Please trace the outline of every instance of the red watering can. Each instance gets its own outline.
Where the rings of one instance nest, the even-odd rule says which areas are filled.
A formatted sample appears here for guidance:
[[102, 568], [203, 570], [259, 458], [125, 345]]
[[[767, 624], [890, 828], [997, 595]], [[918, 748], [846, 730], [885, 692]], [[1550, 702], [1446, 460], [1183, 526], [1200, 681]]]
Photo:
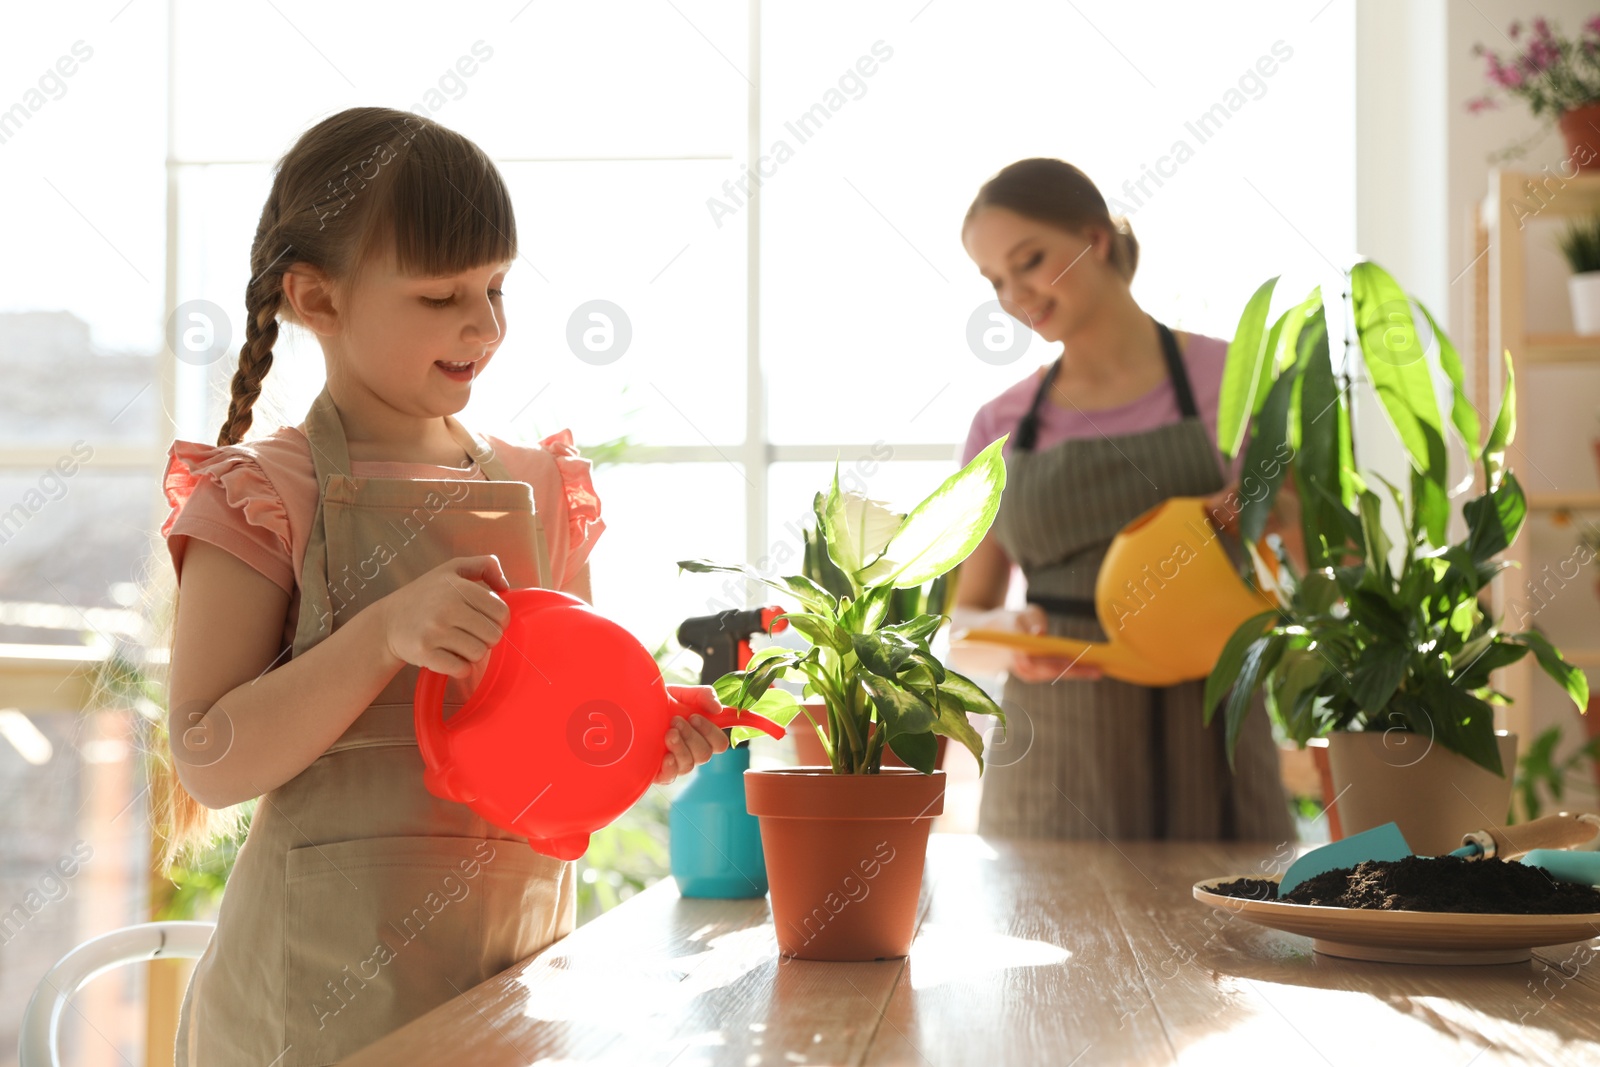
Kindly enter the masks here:
[[[435, 796], [464, 804], [495, 826], [527, 837], [534, 851], [568, 861], [583, 856], [592, 832], [611, 823], [642, 796], [659, 771], [667, 749], [664, 737], [676, 710], [654, 657], [626, 630], [576, 597], [551, 589], [531, 588], [498, 593], [512, 611], [500, 641], [491, 648], [481, 681], [447, 723], [443, 717], [446, 675], [420, 668], [414, 702], [415, 730], [425, 766], [424, 785]], [[720, 727], [749, 726], [781, 739], [785, 728], [752, 712], [726, 707], [708, 718]]]

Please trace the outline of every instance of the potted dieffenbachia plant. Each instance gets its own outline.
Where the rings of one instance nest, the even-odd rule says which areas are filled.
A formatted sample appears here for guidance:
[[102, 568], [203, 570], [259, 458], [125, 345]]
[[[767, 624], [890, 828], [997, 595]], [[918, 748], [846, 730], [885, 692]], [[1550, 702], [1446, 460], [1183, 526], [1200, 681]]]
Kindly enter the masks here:
[[[1492, 686], [1492, 672], [1531, 653], [1582, 710], [1587, 703], [1587, 680], [1537, 630], [1504, 631], [1479, 598], [1507, 563], [1497, 558], [1517, 537], [1527, 513], [1527, 499], [1504, 457], [1514, 434], [1514, 383], [1508, 354], [1499, 413], [1484, 443], [1458, 354], [1425, 307], [1415, 304], [1432, 332], [1432, 346], [1419, 336], [1410, 298], [1380, 266], [1362, 261], [1347, 273], [1348, 304], [1335, 309], [1355, 328], [1340, 375], [1333, 372], [1326, 315], [1319, 290], [1266, 326], [1274, 279], [1261, 286], [1245, 309], [1228, 354], [1217, 429], [1222, 451], [1236, 453], [1254, 420], [1245, 453], [1239, 521], [1244, 542], [1255, 545], [1285, 477], [1293, 477], [1308, 568], [1302, 576], [1283, 552], [1273, 586], [1280, 606], [1240, 625], [1207, 681], [1204, 700], [1208, 722], [1221, 705], [1230, 755], [1255, 691], [1264, 690], [1267, 708], [1287, 735], [1301, 745], [1325, 735], [1341, 827], [1346, 834], [1397, 820], [1413, 849], [1427, 855], [1456, 848], [1462, 834], [1508, 808], [1516, 738], [1494, 730], [1494, 704], [1507, 702]], [[1357, 471], [1347, 385], [1364, 373], [1408, 462], [1405, 490], [1375, 475], [1400, 511], [1399, 538], [1386, 531], [1381, 497]], [[1460, 507], [1466, 533], [1452, 541], [1446, 436], [1482, 467], [1477, 493]], [[1447, 421], [1436, 395], [1439, 382], [1450, 382]]]
[[[943, 615], [952, 599], [960, 564], [923, 585], [891, 590], [881, 627], [890, 627], [911, 621], [921, 615]], [[801, 708], [809, 724], [791, 732], [799, 764], [830, 764], [840, 771], [849, 751], [846, 745], [835, 749], [829, 741], [827, 707], [821, 700], [812, 700]], [[801, 574], [820, 585], [836, 598], [855, 595], [850, 578], [833, 560], [823, 540], [820, 520], [803, 529], [804, 550]], [[871, 538], [870, 549], [895, 531], [905, 516], [888, 503], [857, 494], [844, 493], [845, 510], [861, 520], [855, 524]], [[937, 735], [935, 767], [942, 767], [949, 737]], [[888, 765], [906, 765], [890, 745], [883, 755]], [[814, 513], [821, 501], [814, 501]]]
[[[894, 624], [884, 620], [895, 591], [923, 587], [958, 566], [980, 542], [994, 520], [1005, 481], [1002, 436], [903, 516], [859, 494], [840, 492], [837, 468], [831, 485], [813, 499], [819, 546], [845, 581], [836, 593], [801, 574], [773, 579], [750, 567], [689, 559], [678, 566], [692, 572], [732, 571], [773, 587], [801, 606], [782, 617], [812, 644], [804, 651], [773, 646], [754, 653], [745, 669], [725, 675], [713, 683], [723, 704], [757, 710], [784, 724], [801, 710], [796, 696], [771, 685], [780, 678], [804, 679], [802, 696], [819, 698], [826, 711], [830, 766], [746, 771], [747, 809], [759, 817], [780, 950], [786, 955], [817, 959], [871, 959], [905, 955], [909, 949], [930, 821], [942, 811], [945, 772], [935, 769], [938, 735], [964, 744], [982, 765], [983, 741], [967, 714], [992, 715], [1003, 727], [1004, 713], [979, 685], [942, 665], [928, 644], [947, 617], [927, 612]], [[897, 753], [906, 767], [884, 766], [885, 748]], [[852, 893], [851, 885], [870, 886], [870, 893]]]

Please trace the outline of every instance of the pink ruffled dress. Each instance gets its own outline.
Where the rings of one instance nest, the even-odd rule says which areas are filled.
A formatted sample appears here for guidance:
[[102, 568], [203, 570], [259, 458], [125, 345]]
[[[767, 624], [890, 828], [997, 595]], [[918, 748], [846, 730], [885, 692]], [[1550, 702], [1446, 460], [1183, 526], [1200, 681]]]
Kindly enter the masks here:
[[[298, 584], [318, 497], [309, 441], [298, 427], [285, 427], [266, 437], [225, 447], [178, 439], [170, 447], [162, 485], [171, 510], [161, 529], [178, 576], [189, 538], [199, 538], [229, 551], [290, 594], [283, 642], [293, 643], [300, 601]], [[604, 526], [599, 499], [591, 482], [591, 461], [582, 457], [565, 428], [530, 447], [482, 434], [514, 478], [531, 485], [536, 513], [541, 516], [549, 549], [554, 588], [572, 591]], [[475, 461], [467, 468], [384, 461], [352, 461], [352, 474], [359, 477], [396, 478], [485, 477]]]

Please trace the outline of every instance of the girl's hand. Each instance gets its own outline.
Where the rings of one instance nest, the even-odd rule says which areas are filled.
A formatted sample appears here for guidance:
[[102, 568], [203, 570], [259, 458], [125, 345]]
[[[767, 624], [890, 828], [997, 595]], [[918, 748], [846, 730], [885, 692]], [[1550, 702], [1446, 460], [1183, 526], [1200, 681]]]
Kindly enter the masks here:
[[510, 616], [510, 607], [491, 590], [510, 591], [498, 559], [493, 554], [454, 558], [415, 579], [375, 603], [382, 610], [387, 653], [399, 663], [411, 664], [453, 677], [470, 677], [474, 666], [499, 641]]
[[669, 725], [666, 736], [667, 752], [654, 782], [660, 785], [669, 784], [698, 765], [707, 762], [713, 754], [729, 749], [729, 740], [723, 729], [715, 725], [704, 715], [695, 712], [714, 713], [722, 707], [710, 685], [669, 685], [665, 688], [679, 712]]
[[[1102, 677], [1102, 673], [1098, 668], [1071, 657], [1032, 654], [1018, 650], [1013, 652], [1010, 672], [1020, 680], [1033, 683], [1051, 683], [1063, 679], [1093, 681]], [[1039, 605], [1029, 603], [1017, 613], [1015, 628], [1027, 633], [1044, 634], [1048, 632], [1047, 615]]]

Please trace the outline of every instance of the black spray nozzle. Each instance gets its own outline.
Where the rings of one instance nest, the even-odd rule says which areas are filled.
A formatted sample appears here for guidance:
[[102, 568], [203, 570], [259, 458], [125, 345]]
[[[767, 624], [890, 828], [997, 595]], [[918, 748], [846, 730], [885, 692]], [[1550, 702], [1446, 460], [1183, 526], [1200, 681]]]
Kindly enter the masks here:
[[741, 669], [749, 658], [749, 638], [755, 634], [779, 632], [787, 626], [787, 620], [776, 618], [786, 610], [776, 606], [745, 609], [731, 609], [711, 615], [693, 617], [683, 621], [677, 632], [677, 639], [682, 646], [700, 654], [703, 660], [701, 675], [701, 684], [710, 684], [725, 674]]
[[749, 638], [755, 634], [779, 632], [787, 627], [787, 620], [778, 618], [786, 610], [775, 605], [760, 608], [727, 610], [713, 615], [692, 617], [681, 623], [676, 637], [683, 647], [697, 652], [702, 656], [701, 684], [711, 684], [724, 675], [743, 668], [750, 658]]

